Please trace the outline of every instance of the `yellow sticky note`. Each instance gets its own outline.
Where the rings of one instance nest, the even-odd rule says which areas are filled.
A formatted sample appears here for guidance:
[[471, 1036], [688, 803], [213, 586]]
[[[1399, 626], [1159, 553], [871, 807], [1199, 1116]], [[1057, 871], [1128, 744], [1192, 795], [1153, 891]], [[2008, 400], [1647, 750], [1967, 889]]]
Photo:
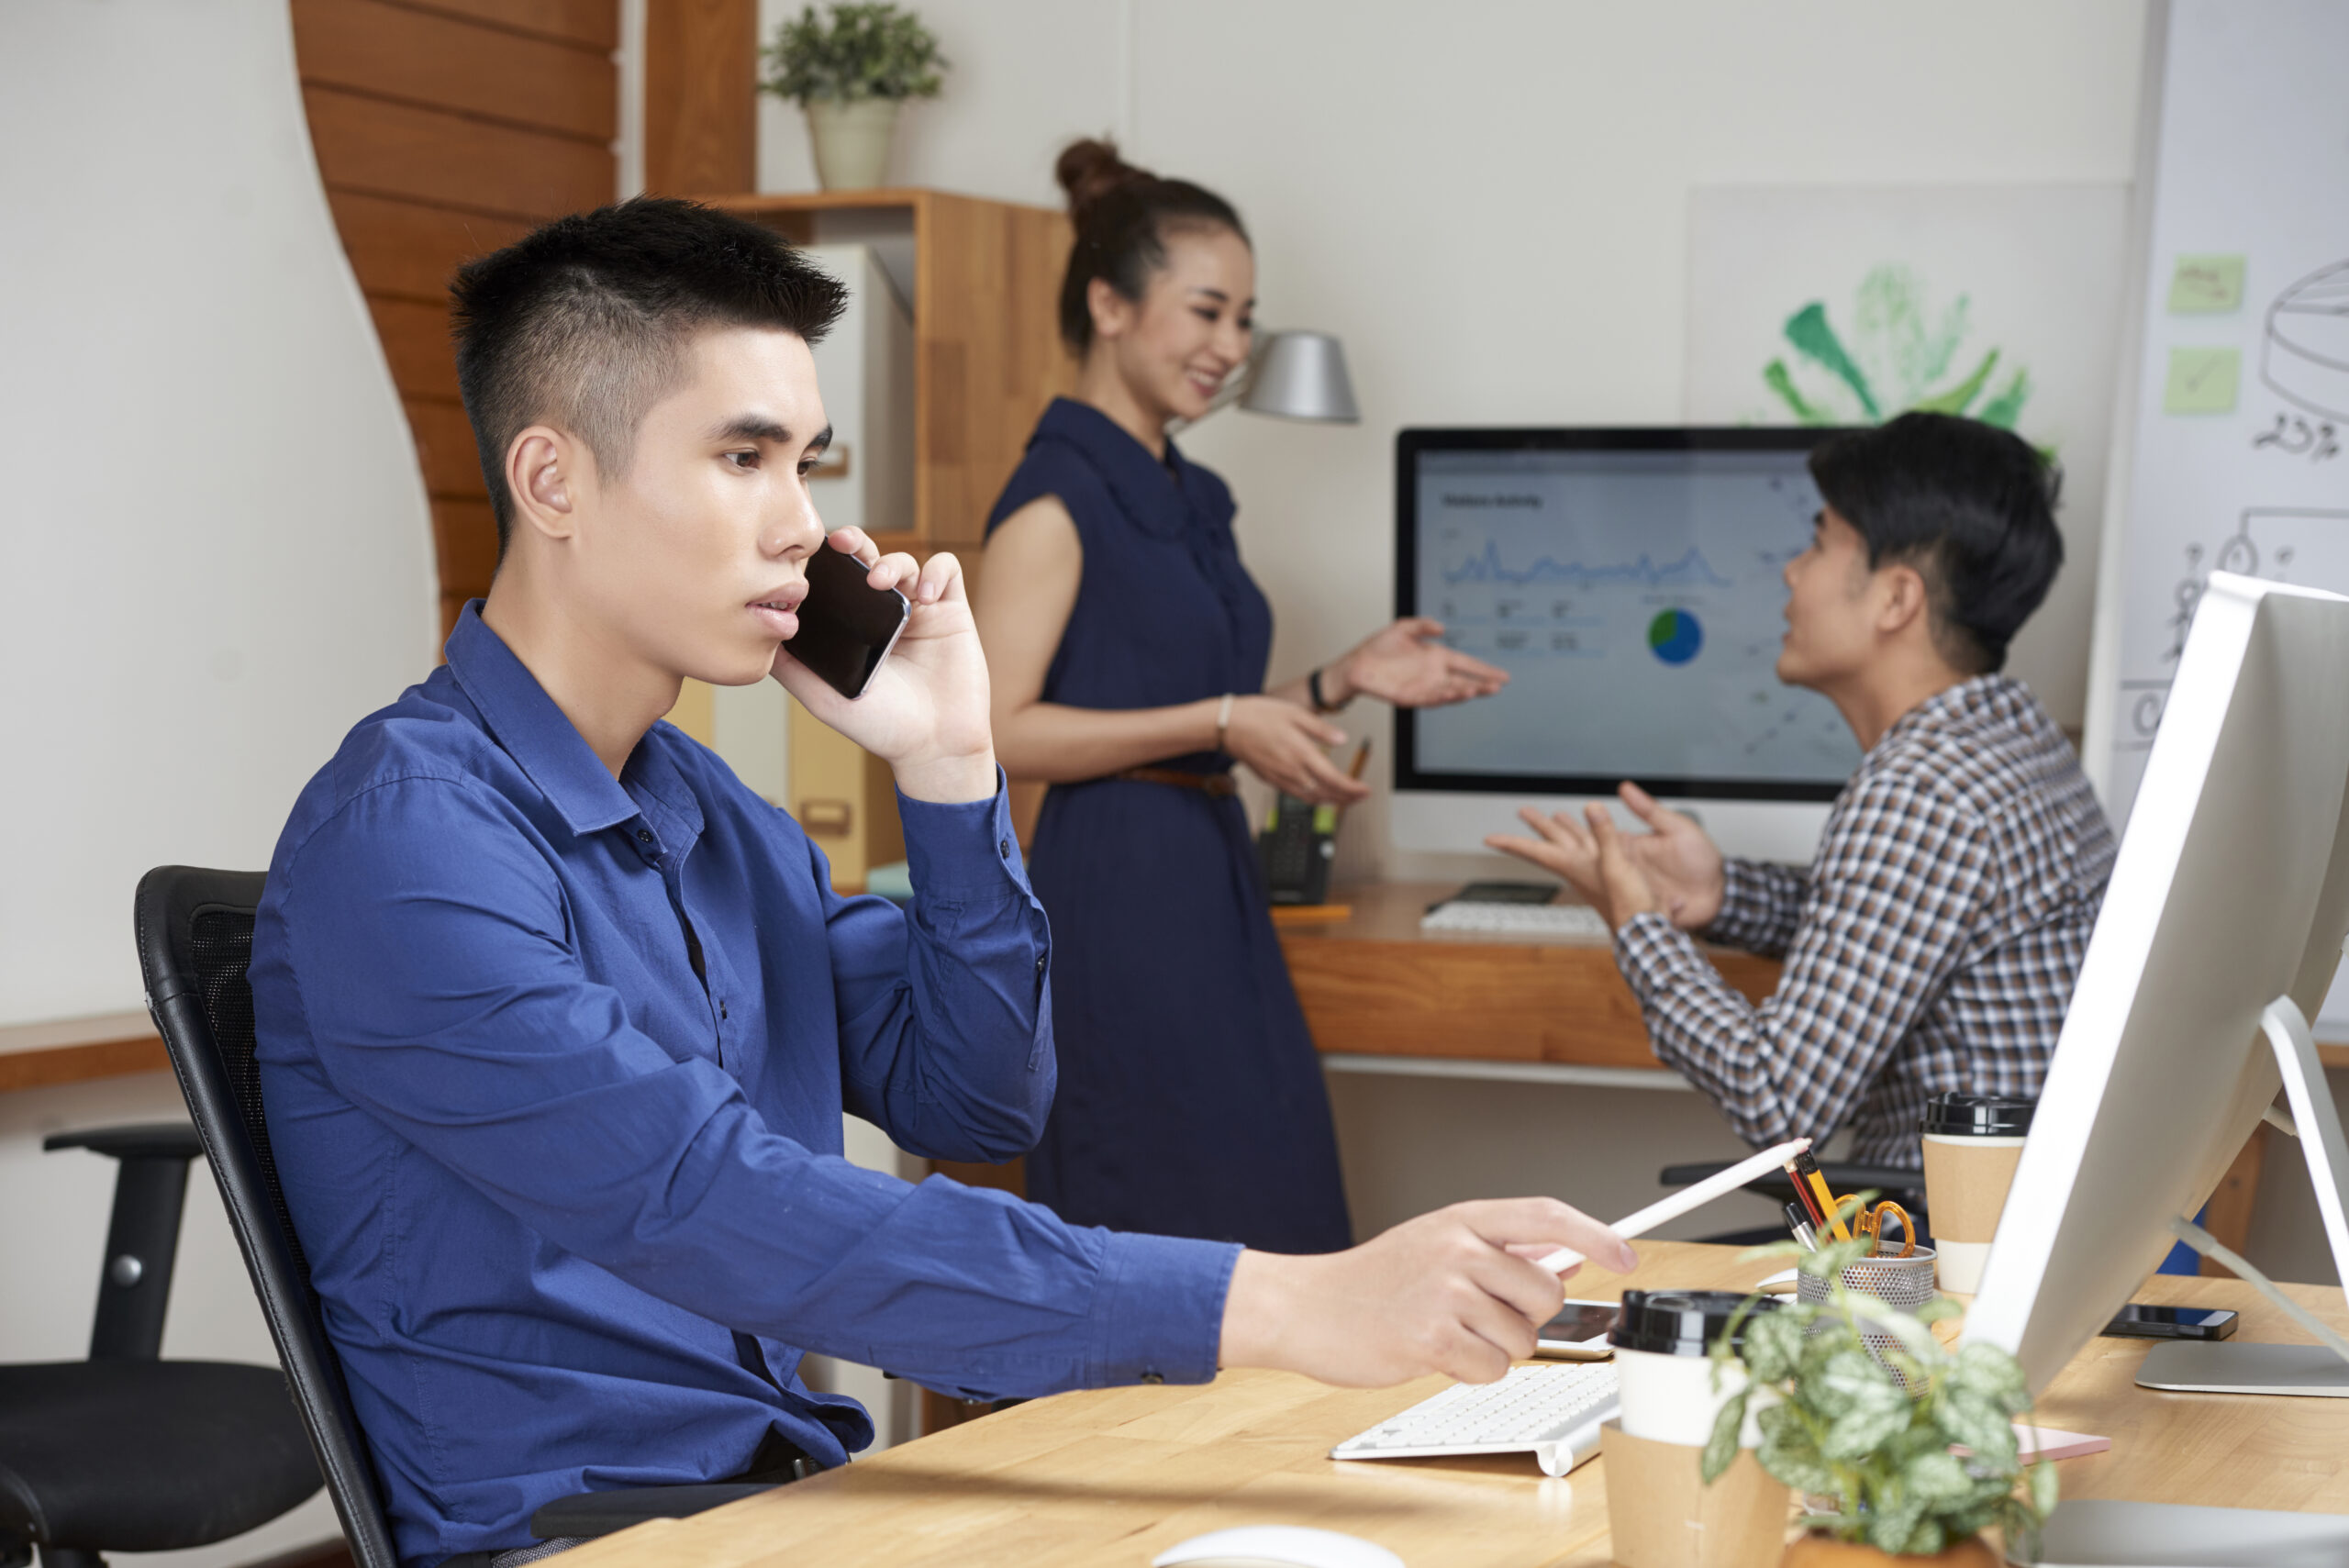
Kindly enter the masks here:
[[2172, 314], [2216, 314], [2232, 312], [2240, 307], [2243, 297], [2245, 260], [2242, 255], [2206, 254], [2179, 256], [2176, 262], [2166, 309]]
[[2221, 414], [2232, 412], [2236, 405], [2241, 354], [2235, 348], [2179, 347], [2170, 350], [2163, 406], [2165, 414]]

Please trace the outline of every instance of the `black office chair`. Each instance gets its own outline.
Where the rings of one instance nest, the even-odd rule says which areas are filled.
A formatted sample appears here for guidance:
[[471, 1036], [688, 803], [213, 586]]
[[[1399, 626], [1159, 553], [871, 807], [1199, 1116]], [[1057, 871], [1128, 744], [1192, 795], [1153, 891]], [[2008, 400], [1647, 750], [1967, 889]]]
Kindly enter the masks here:
[[119, 1162], [88, 1360], [0, 1366], [0, 1562], [24, 1563], [37, 1546], [44, 1568], [98, 1568], [104, 1552], [173, 1550], [207, 1545], [253, 1529], [295, 1507], [317, 1490], [320, 1481], [281, 1373], [271, 1366], [159, 1359], [189, 1164], [200, 1151], [195, 1129], [177, 1123], [59, 1133], [43, 1140], [46, 1151], [83, 1149]]
[[[1854, 1162], [1820, 1162], [1820, 1173], [1835, 1197], [1867, 1192], [1896, 1202], [1917, 1221], [1920, 1245], [1931, 1240], [1922, 1174], [1918, 1171]], [[1736, 1162], [1716, 1161], [1667, 1166], [1659, 1173], [1660, 1184], [1674, 1187], [1691, 1185], [1720, 1173]], [[1786, 1226], [1781, 1224], [1720, 1233], [1699, 1239], [1710, 1243], [1750, 1246], [1790, 1239]], [[1775, 1207], [1796, 1200], [1791, 1181], [1782, 1173], [1771, 1173], [1745, 1184], [1741, 1189], [1768, 1198]]]
[[[148, 1005], [165, 1043], [294, 1394], [295, 1403], [342, 1524], [355, 1568], [399, 1568], [375, 1476], [278, 1182], [267, 1133], [255, 1057], [255, 1015], [247, 974], [263, 874], [166, 865], [147, 873], [137, 890], [135, 925]], [[534, 1514], [530, 1527], [540, 1539], [600, 1536], [651, 1518], [683, 1518], [773, 1488], [766, 1483], [722, 1483], [589, 1493], [547, 1504]], [[493, 1553], [462, 1553], [441, 1568], [475, 1568]]]

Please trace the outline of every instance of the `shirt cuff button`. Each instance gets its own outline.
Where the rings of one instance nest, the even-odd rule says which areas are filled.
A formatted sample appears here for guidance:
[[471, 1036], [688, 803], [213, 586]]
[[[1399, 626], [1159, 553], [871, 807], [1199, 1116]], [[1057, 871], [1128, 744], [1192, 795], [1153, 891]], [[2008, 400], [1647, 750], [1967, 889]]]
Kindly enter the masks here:
[[1140, 1382], [1145, 1385], [1158, 1385], [1164, 1384], [1164, 1378], [1163, 1374], [1155, 1371], [1145, 1371], [1141, 1374]]

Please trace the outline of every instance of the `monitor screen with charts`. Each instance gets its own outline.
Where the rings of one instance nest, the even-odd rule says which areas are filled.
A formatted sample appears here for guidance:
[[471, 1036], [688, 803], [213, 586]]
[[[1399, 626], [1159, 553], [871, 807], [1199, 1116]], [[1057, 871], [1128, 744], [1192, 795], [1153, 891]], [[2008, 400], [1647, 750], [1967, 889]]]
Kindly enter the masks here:
[[1825, 698], [1781, 684], [1774, 672], [1785, 627], [1785, 564], [1808, 545], [1820, 503], [1805, 458], [1828, 429], [1404, 429], [1397, 441], [1399, 611], [1442, 620], [1451, 644], [1508, 670], [1511, 684], [1495, 698], [1397, 716], [1397, 788], [1505, 794], [1599, 795], [1627, 777], [1664, 796], [1793, 802], [1832, 800], [1861, 756], [1848, 728]]

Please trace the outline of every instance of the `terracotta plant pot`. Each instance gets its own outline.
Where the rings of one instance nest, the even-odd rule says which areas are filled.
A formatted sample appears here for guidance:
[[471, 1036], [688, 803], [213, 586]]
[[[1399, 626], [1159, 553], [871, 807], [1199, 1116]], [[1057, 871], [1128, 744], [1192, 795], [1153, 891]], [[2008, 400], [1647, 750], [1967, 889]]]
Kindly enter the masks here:
[[1940, 1552], [1930, 1556], [1887, 1554], [1869, 1545], [1840, 1541], [1823, 1534], [1806, 1534], [1787, 1546], [1779, 1568], [2001, 1568], [2000, 1555], [1978, 1536], [1952, 1544]]

